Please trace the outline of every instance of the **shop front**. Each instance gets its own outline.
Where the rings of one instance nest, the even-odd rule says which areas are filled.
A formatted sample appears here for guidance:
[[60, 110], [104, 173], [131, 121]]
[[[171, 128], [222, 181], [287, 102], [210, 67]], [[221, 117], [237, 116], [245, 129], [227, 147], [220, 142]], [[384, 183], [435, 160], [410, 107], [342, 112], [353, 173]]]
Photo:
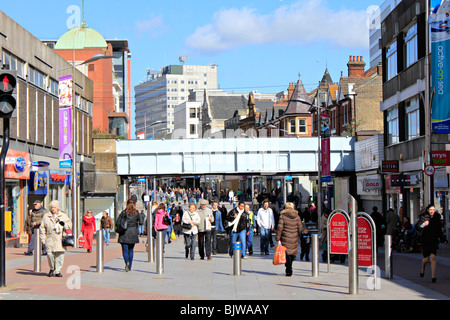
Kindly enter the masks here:
[[10, 149], [7, 154], [5, 164], [5, 225], [6, 247], [17, 247], [19, 244], [19, 237], [22, 232], [25, 219], [26, 219], [26, 208], [24, 204], [26, 200], [26, 188], [25, 190], [26, 181], [30, 176], [30, 171], [28, 164], [30, 161], [30, 154], [28, 153], [12, 150]]

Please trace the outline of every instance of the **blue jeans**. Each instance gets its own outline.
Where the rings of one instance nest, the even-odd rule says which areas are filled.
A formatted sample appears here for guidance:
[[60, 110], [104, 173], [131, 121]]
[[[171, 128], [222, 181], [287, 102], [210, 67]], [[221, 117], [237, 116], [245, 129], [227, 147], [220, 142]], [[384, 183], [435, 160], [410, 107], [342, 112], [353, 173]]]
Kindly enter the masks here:
[[269, 240], [271, 235], [271, 231], [270, 229], [266, 229], [262, 227], [260, 229], [260, 244], [261, 254], [269, 253]]
[[134, 250], [135, 244], [121, 244], [122, 248], [123, 257], [126, 264], [128, 264], [129, 269], [131, 270], [134, 254]]
[[248, 231], [244, 230], [238, 233], [232, 232], [231, 233], [230, 245], [229, 252], [230, 256], [233, 256], [233, 244], [238, 241], [241, 242], [242, 246], [242, 251], [241, 249], [242, 257], [245, 257], [246, 255], [246, 236], [247, 232]]
[[110, 241], [110, 229], [102, 229], [103, 237], [105, 243], [109, 245]]
[[249, 254], [253, 254], [253, 228], [251, 228], [249, 229], [249, 233], [246, 237], [247, 243], [247, 248], [249, 252]]

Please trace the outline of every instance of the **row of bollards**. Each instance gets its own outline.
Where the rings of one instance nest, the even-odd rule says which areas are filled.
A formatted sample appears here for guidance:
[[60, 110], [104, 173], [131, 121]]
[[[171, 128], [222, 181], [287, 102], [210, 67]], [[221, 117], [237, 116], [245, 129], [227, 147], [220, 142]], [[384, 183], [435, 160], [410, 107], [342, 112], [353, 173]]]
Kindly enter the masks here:
[[[164, 274], [164, 232], [158, 230], [156, 240], [156, 273], [160, 275]], [[393, 274], [392, 269], [393, 265], [392, 260], [392, 237], [387, 235], [385, 238], [385, 279], [393, 279]], [[96, 260], [97, 264], [96, 269], [97, 273], [104, 273], [104, 245], [103, 232], [99, 230], [96, 236], [97, 241]], [[319, 277], [319, 234], [312, 234], [312, 277]], [[240, 241], [233, 244], [233, 275], [237, 276], [241, 276], [242, 272], [242, 245]], [[38, 228], [34, 232], [34, 272], [41, 272], [41, 243]], [[352, 270], [350, 270], [350, 289], [353, 294], [357, 293], [357, 289], [358, 281], [352, 278]], [[356, 262], [349, 262], [349, 269], [357, 268]], [[149, 253], [149, 262], [151, 262], [153, 255]], [[154, 250], [149, 246], [149, 252]], [[350, 253], [348, 258], [352, 259]]]

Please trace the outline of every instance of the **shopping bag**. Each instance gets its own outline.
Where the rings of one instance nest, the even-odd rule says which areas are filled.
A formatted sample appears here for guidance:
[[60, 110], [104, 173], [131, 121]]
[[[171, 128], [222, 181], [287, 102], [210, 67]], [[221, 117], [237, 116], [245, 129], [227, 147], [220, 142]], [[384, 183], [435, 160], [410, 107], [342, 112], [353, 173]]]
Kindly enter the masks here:
[[281, 245], [277, 245], [275, 248], [275, 251], [273, 259], [273, 265], [281, 265], [286, 263], [286, 252], [287, 248]]
[[80, 235], [78, 239], [78, 248], [84, 248], [85, 241], [85, 237], [81, 235]]
[[22, 233], [20, 236], [20, 244], [27, 244], [29, 243], [28, 238], [29, 240], [29, 237], [27, 233]]
[[176, 235], [174, 230], [172, 230], [170, 238], [172, 240], [176, 240]]

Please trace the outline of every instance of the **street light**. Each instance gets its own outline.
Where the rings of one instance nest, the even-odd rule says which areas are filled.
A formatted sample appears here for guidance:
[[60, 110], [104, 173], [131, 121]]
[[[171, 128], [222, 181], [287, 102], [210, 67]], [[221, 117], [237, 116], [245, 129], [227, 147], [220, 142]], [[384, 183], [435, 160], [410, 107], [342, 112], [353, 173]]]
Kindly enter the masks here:
[[[322, 203], [322, 182], [321, 175], [322, 173], [321, 168], [322, 164], [321, 157], [321, 135], [320, 128], [321, 122], [320, 124], [321, 105], [315, 105], [305, 100], [301, 99], [293, 99], [288, 102], [298, 102], [303, 103], [311, 107], [307, 111], [313, 115], [316, 111], [318, 116], [317, 118], [318, 146], [318, 161], [317, 166], [318, 164], [318, 195], [317, 200], [318, 222], [318, 230], [321, 230], [321, 225]], [[311, 132], [312, 130], [312, 124], [311, 126]]]
[[[75, 46], [74, 44], [73, 55], [73, 61], [71, 62], [72, 74], [72, 111], [72, 148], [73, 152], [72, 161], [72, 188], [71, 192], [72, 198], [72, 211], [73, 229], [73, 233], [76, 240], [78, 237], [78, 221], [79, 217], [78, 206], [78, 188], [77, 181], [78, 183], [77, 160], [77, 152], [78, 154], [76, 139], [77, 135], [76, 124], [76, 118], [75, 114], [76, 108], [75, 101], [76, 93], [75, 89], [76, 85], [76, 67], [94, 62], [100, 60], [115, 58], [112, 56], [107, 56], [102, 54], [98, 54], [78, 64], [75, 64]], [[79, 242], [75, 241], [75, 247], [78, 247], [78, 243]], [[70, 67], [57, 70], [60, 71], [70, 68]]]

